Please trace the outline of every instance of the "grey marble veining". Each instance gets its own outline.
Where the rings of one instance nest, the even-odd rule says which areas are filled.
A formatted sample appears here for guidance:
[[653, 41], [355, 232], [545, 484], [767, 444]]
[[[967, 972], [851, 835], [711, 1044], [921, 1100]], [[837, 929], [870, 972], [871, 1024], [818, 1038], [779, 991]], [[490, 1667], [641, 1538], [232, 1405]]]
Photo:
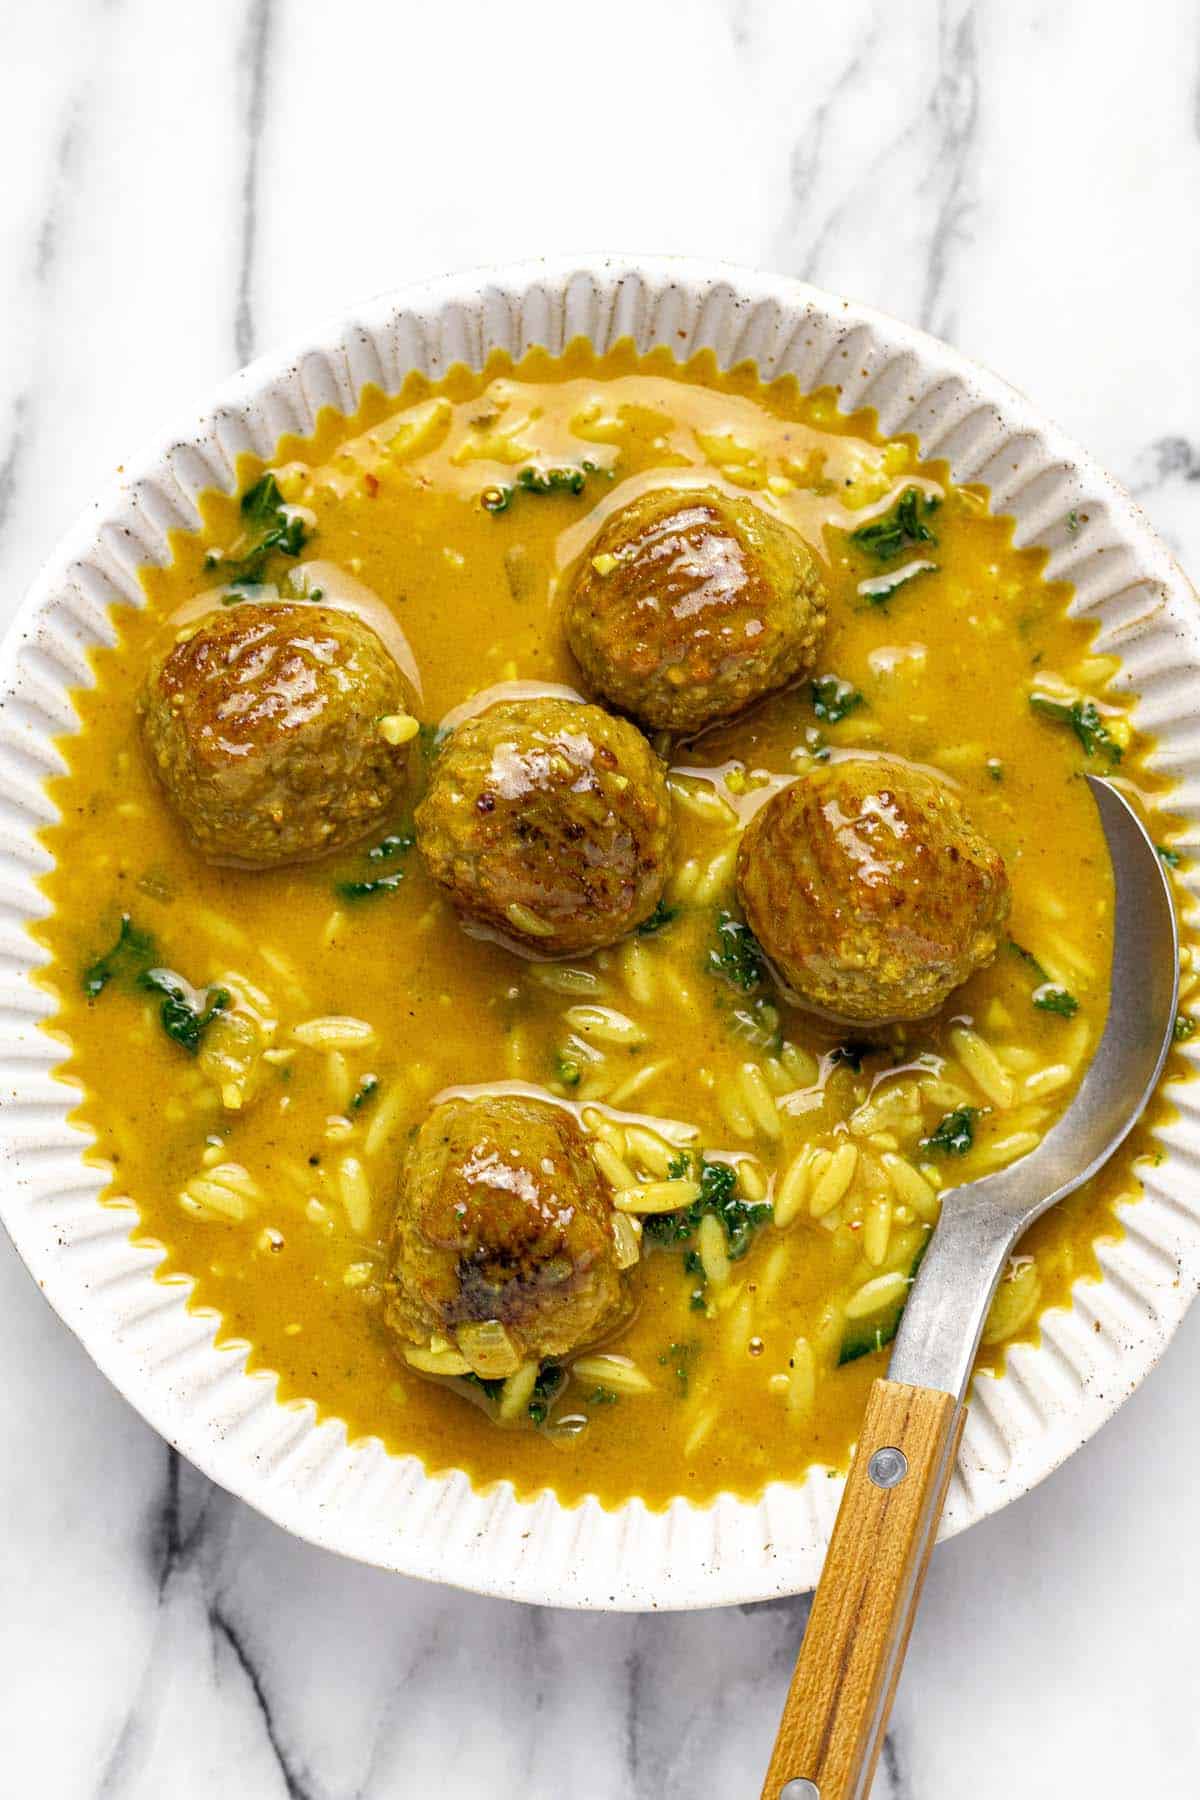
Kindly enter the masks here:
[[[687, 9], [617, 0], [600, 11], [454, 0], [439, 8], [324, 0], [216, 0], [192, 10], [139, 0], [47, 0], [5, 9], [0, 85], [0, 592], [5, 619], [54, 538], [117, 465], [250, 354], [363, 295], [428, 272], [542, 252], [608, 248], [707, 253], [783, 269], [917, 320], [1008, 375], [1132, 485], [1186, 565], [1200, 569], [1200, 18], [1190, 0], [1146, 0], [1134, 18], [1113, 0], [794, 7], [767, 0], [700, 0]], [[808, 1601], [681, 1616], [584, 1616], [511, 1606], [358, 1569], [286, 1537], [181, 1463], [107, 1385], [47, 1309], [6, 1244], [0, 1245], [0, 1442], [0, 1794], [51, 1800], [389, 1800], [396, 1796], [692, 1800], [756, 1795]], [[1195, 1527], [1200, 1458], [1189, 1396], [1200, 1371], [1200, 1323], [1190, 1318], [1165, 1364], [1094, 1443], [1030, 1498], [938, 1551], [875, 1791], [876, 1800], [1059, 1800], [1062, 1795], [1193, 1795], [1200, 1756], [1200, 1679], [1187, 1648], [1200, 1597]]]

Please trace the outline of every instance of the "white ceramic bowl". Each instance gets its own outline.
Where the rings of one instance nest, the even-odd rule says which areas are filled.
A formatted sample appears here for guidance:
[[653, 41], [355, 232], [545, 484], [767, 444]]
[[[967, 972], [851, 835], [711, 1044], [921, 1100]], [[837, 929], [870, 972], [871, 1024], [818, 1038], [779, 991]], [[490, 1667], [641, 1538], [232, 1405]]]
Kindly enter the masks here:
[[[238, 451], [269, 455], [282, 431], [308, 432], [322, 404], [352, 410], [366, 381], [393, 392], [412, 367], [436, 378], [458, 361], [479, 367], [490, 349], [560, 348], [580, 334], [602, 350], [623, 337], [685, 355], [710, 345], [723, 368], [752, 357], [765, 378], [791, 371], [805, 390], [836, 383], [844, 410], [875, 406], [885, 433], [916, 432], [923, 454], [946, 457], [956, 480], [987, 483], [995, 509], [1015, 515], [1017, 540], [1050, 549], [1049, 575], [1074, 582], [1077, 609], [1094, 617], [1138, 699], [1137, 722], [1158, 737], [1157, 763], [1179, 781], [1174, 805], [1191, 823], [1200, 819], [1200, 617], [1192, 591], [1129, 497], [1013, 390], [939, 342], [898, 322], [784, 278], [691, 261], [598, 258], [588, 263], [546, 262], [435, 280], [382, 298], [244, 370], [84, 515], [37, 579], [2, 650], [0, 689], [0, 1210], [13, 1240], [47, 1297], [116, 1386], [171, 1443], [214, 1479], [293, 1532], [329, 1548], [398, 1571], [507, 1597], [578, 1607], [664, 1609], [763, 1599], [813, 1585], [843, 1485], [819, 1471], [799, 1486], [773, 1485], [758, 1504], [725, 1496], [703, 1509], [680, 1500], [659, 1514], [635, 1502], [608, 1513], [592, 1500], [568, 1510], [549, 1495], [520, 1504], [507, 1484], [478, 1494], [460, 1474], [430, 1480], [415, 1458], [389, 1456], [376, 1439], [348, 1444], [343, 1426], [276, 1402], [273, 1377], [245, 1374], [243, 1353], [214, 1348], [214, 1321], [188, 1313], [186, 1288], [155, 1282], [156, 1254], [129, 1243], [130, 1216], [98, 1204], [104, 1175], [82, 1160], [83, 1137], [67, 1123], [73, 1095], [52, 1074], [62, 1053], [39, 1026], [50, 1007], [31, 977], [41, 958], [24, 927], [46, 909], [34, 883], [48, 862], [33, 833], [53, 815], [42, 784], [60, 765], [51, 740], [76, 725], [69, 692], [89, 679], [85, 650], [113, 636], [107, 608], [119, 601], [141, 604], [136, 567], [168, 558], [167, 529], [198, 524], [193, 500], [205, 486], [232, 488]], [[1105, 1280], [1077, 1285], [1072, 1308], [1046, 1314], [1039, 1348], [1014, 1348], [1003, 1379], [978, 1379], [943, 1529], [952, 1534], [1026, 1492], [1090, 1437], [1155, 1364], [1200, 1283], [1200, 1110], [1184, 1084], [1175, 1095], [1179, 1118], [1162, 1136], [1169, 1155], [1146, 1175], [1146, 1198], [1124, 1212], [1125, 1238], [1100, 1250]]]

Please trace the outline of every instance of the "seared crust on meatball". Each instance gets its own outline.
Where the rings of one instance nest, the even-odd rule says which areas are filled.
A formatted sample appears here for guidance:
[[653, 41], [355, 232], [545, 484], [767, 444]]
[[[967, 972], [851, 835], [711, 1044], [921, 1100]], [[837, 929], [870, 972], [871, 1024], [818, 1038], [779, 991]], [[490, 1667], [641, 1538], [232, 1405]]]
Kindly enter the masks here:
[[375, 632], [351, 614], [315, 604], [243, 602], [207, 616], [150, 674], [141, 701], [145, 740], [157, 774], [197, 850], [210, 862], [260, 868], [309, 860], [360, 839], [386, 818], [398, 797], [408, 755], [408, 744], [389, 742], [380, 720], [408, 719], [411, 702], [403, 675]]
[[501, 702], [457, 727], [437, 758], [427, 792], [416, 813], [417, 841], [430, 872], [462, 912], [491, 926], [513, 942], [550, 955], [587, 951], [617, 941], [653, 913], [667, 880], [671, 808], [663, 768], [637, 729], [594, 706], [559, 698], [544, 697]]
[[618, 1265], [611, 1204], [582, 1133], [570, 1112], [547, 1102], [508, 1094], [448, 1100], [434, 1109], [412, 1142], [405, 1164], [391, 1237], [387, 1321], [403, 1339], [427, 1347], [436, 1336], [455, 1346], [481, 1376], [508, 1375], [524, 1362], [565, 1355], [598, 1338], [619, 1323], [630, 1307], [628, 1281]]
[[795, 531], [744, 499], [731, 499], [714, 489], [665, 489], [647, 491], [608, 520], [567, 575], [564, 626], [568, 643], [593, 689], [650, 728], [692, 734], [717, 720], [731, 716], [808, 670], [825, 621], [825, 591], [813, 554]]
[[800, 1004], [839, 1023], [867, 1027], [921, 1019], [937, 1010], [954, 988], [993, 959], [1009, 908], [1009, 887], [1003, 859], [969, 824], [950, 788], [905, 763], [883, 757], [844, 759], [818, 766], [775, 796], [750, 822], [739, 849], [736, 884], [748, 923]]

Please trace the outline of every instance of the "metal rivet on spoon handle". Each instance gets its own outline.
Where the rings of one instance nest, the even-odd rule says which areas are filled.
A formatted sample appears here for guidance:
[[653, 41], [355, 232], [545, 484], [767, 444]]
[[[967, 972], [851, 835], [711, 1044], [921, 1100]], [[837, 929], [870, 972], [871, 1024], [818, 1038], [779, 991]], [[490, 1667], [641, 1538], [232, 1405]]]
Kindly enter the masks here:
[[1152, 1095], [1171, 1043], [1178, 998], [1178, 937], [1168, 877], [1132, 806], [1108, 783], [1088, 776], [1112, 863], [1115, 897], [1110, 1003], [1104, 1031], [1072, 1105], [1032, 1152], [1007, 1168], [943, 1195], [940, 1217], [907, 1301], [886, 1377], [874, 1383], [765, 1783], [762, 1800], [867, 1800], [965, 1418], [964, 1396], [988, 1310], [1011, 1249], [1031, 1222], [1095, 1173], [1125, 1138]]
[[877, 1488], [890, 1489], [898, 1486], [908, 1472], [907, 1460], [903, 1452], [895, 1447], [885, 1447], [874, 1452], [868, 1465], [868, 1478]]

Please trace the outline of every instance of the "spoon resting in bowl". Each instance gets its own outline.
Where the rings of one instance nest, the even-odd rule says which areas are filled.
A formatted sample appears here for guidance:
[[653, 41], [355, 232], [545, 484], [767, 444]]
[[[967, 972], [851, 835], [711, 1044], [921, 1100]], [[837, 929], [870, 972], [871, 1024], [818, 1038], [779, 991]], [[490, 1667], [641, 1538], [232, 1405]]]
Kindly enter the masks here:
[[1088, 776], [1112, 862], [1115, 896], [1110, 1002], [1103, 1035], [1071, 1106], [1035, 1149], [1003, 1170], [944, 1193], [939, 1220], [908, 1297], [886, 1376], [873, 1384], [766, 1779], [762, 1800], [867, 1800], [965, 1420], [967, 1386], [989, 1308], [1013, 1245], [1035, 1219], [1091, 1177], [1126, 1138], [1153, 1093], [1172, 1041], [1179, 985], [1178, 935], [1169, 882], [1160, 858], [1132, 808], [1110, 783]]

